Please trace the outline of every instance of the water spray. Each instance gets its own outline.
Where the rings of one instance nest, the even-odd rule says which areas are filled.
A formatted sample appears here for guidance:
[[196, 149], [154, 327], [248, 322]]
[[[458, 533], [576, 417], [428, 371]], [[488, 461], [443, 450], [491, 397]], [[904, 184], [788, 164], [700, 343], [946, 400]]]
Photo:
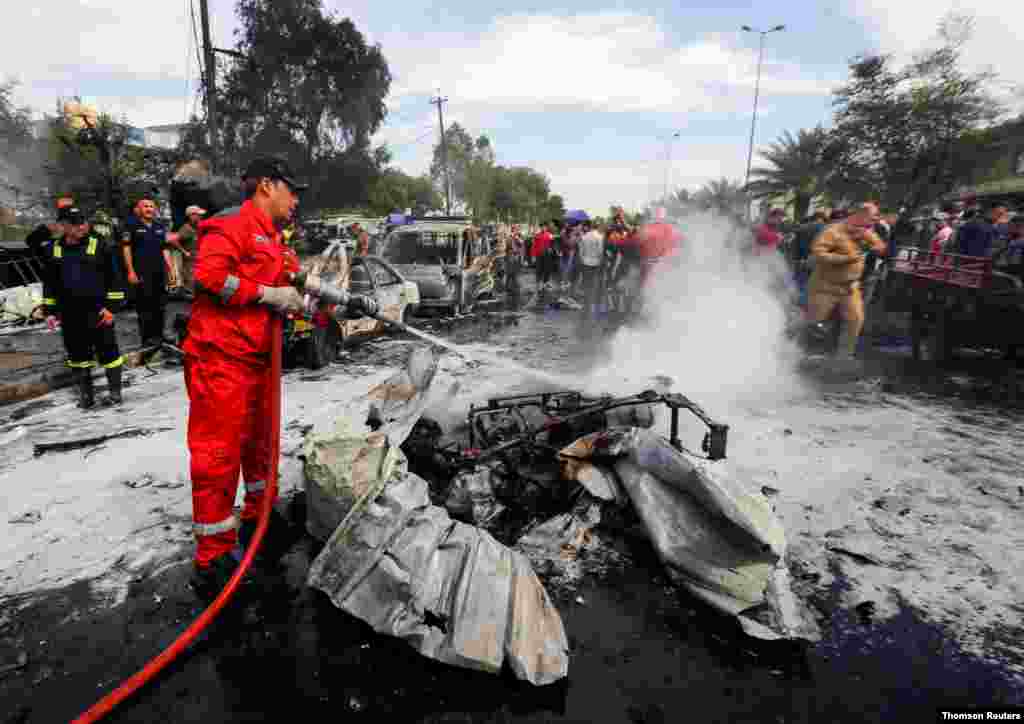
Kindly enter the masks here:
[[[444, 339], [427, 333], [406, 323], [382, 317], [379, 312], [369, 316], [400, 331], [408, 333], [422, 340], [449, 350], [466, 361], [479, 362], [485, 361], [498, 366], [513, 369], [528, 377], [540, 379], [552, 384], [576, 386], [579, 380], [560, 380], [551, 375], [519, 364], [501, 356], [467, 348]], [[318, 275], [299, 271], [291, 276], [292, 284], [300, 291], [313, 297], [328, 305], [336, 305], [335, 318], [342, 316], [353, 297], [343, 288], [322, 280]]]

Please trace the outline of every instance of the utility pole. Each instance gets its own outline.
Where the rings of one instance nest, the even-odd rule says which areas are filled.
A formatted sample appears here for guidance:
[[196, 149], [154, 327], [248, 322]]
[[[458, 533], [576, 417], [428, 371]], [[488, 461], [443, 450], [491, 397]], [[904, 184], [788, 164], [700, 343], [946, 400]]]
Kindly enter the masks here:
[[203, 40], [203, 49], [205, 69], [205, 97], [208, 129], [211, 152], [211, 170], [215, 169], [217, 162], [218, 143], [216, 97], [216, 69], [214, 48], [211, 40], [208, 5], [208, 0], [200, 0], [201, 25]]
[[443, 170], [444, 168], [446, 216], [451, 216], [451, 200], [450, 195], [451, 191], [448, 164], [447, 144], [443, 119], [443, 113], [442, 106], [448, 99], [439, 95], [429, 102], [438, 107]]
[[784, 30], [785, 25], [778, 25], [766, 31], [757, 30], [745, 24], [742, 28], [743, 32], [759, 33], [759, 50], [753, 112], [745, 180], [744, 191], [747, 197], [747, 216], [749, 221], [751, 216], [751, 205], [749, 191], [750, 176], [757, 118], [761, 72], [765, 39], [766, 35]]

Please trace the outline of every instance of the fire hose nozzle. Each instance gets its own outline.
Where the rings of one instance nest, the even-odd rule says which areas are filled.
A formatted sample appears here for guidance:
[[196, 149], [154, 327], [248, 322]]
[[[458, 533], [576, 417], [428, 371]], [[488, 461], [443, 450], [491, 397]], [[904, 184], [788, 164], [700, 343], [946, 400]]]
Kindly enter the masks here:
[[301, 291], [323, 302], [340, 306], [344, 306], [348, 304], [350, 297], [349, 293], [340, 287], [321, 280], [318, 276], [304, 272], [297, 272], [292, 277], [292, 284]]
[[[326, 304], [335, 305], [334, 316], [340, 320], [345, 319], [351, 303], [355, 297], [339, 286], [323, 281], [316, 275], [305, 272], [297, 272], [291, 276], [292, 283], [298, 290], [313, 297]], [[401, 323], [382, 318], [379, 311], [373, 314], [365, 315], [404, 329]]]

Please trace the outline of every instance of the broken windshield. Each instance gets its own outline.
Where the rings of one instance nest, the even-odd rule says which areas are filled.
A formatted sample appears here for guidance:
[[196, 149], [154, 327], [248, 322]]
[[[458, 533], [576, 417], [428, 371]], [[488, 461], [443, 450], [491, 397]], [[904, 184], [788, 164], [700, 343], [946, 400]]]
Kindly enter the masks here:
[[406, 231], [393, 234], [387, 240], [382, 255], [384, 259], [394, 264], [457, 264], [458, 246], [459, 236], [454, 233], [423, 232], [417, 231]]

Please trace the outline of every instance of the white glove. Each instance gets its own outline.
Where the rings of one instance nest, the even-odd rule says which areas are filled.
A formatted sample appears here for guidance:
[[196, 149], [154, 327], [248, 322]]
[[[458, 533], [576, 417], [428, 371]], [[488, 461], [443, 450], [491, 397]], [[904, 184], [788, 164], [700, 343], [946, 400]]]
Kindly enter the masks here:
[[259, 302], [268, 306], [283, 314], [291, 312], [298, 313], [303, 311], [304, 305], [302, 295], [292, 286], [274, 287], [261, 286]]

